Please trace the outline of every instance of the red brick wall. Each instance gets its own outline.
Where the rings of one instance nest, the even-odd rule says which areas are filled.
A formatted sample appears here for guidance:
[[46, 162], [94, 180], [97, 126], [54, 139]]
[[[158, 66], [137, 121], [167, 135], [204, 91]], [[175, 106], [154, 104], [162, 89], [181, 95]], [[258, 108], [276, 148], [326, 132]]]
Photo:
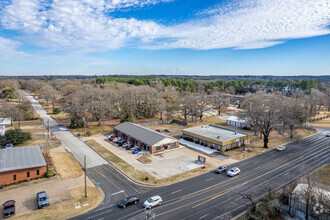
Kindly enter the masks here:
[[[27, 169], [17, 170], [13, 171], [3, 172], [0, 173], [0, 185], [12, 184], [13, 183], [26, 180], [29, 179], [34, 179], [40, 177], [45, 176], [46, 172], [46, 166], [44, 166], [42, 167], [33, 168]], [[30, 177], [27, 177], [27, 172], [30, 172]], [[15, 181], [13, 177], [15, 175], [16, 175], [16, 179]], [[39, 175], [37, 175], [37, 170], [39, 170]]]

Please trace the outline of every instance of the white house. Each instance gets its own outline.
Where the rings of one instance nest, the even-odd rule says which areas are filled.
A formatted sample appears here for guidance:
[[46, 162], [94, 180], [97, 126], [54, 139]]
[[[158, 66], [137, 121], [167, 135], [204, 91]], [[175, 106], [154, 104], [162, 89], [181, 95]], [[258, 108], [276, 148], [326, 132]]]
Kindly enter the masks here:
[[11, 122], [11, 118], [0, 118], [0, 136], [6, 135], [5, 134], [5, 125], [11, 125], [12, 121]]
[[243, 129], [244, 128], [248, 128], [249, 130], [251, 126], [244, 120], [239, 118], [236, 116], [230, 116], [227, 120], [227, 124], [228, 126], [232, 126]]

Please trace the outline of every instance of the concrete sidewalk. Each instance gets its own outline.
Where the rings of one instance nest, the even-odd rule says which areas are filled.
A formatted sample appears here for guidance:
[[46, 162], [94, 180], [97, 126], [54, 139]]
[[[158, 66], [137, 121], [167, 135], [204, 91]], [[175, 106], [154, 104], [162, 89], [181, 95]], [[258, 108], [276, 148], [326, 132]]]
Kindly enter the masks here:
[[[94, 151], [86, 144], [78, 138], [73, 135], [70, 131], [54, 131], [53, 133], [57, 139], [61, 142], [64, 148], [69, 152], [73, 154], [73, 155], [82, 167], [84, 164], [84, 157], [86, 154], [86, 164], [87, 168], [89, 168], [109, 163], [105, 160], [98, 154]], [[25, 96], [31, 103], [35, 111], [39, 114], [43, 121], [47, 129], [49, 120], [49, 126], [51, 130], [59, 130], [55, 128], [60, 127], [60, 126], [55, 120], [51, 118], [37, 100], [34, 99], [31, 95], [26, 92], [21, 90], [21, 94]]]

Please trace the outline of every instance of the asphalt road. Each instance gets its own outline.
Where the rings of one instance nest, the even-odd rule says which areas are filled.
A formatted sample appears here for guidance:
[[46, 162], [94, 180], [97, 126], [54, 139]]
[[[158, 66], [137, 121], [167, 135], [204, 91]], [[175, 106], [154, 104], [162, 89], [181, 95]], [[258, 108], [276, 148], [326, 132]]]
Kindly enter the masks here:
[[[143, 202], [149, 197], [155, 195], [161, 195], [164, 204], [151, 210], [156, 215], [156, 219], [221, 219], [235, 216], [245, 210], [247, 202], [238, 194], [243, 192], [252, 194], [255, 199], [266, 194], [269, 188], [273, 189], [277, 189], [288, 183], [292, 180], [321, 166], [330, 162], [330, 138], [325, 138], [325, 129], [323, 132], [298, 142], [288, 144], [285, 151], [279, 152], [272, 150], [268, 152], [232, 165], [230, 167], [239, 167], [241, 170], [241, 174], [235, 177], [228, 177], [224, 174], [219, 175], [212, 172], [178, 183], [163, 187], [147, 187], [135, 184], [130, 181], [110, 165], [104, 165], [88, 169], [89, 176], [95, 181], [99, 183], [106, 196], [102, 204], [97, 208], [83, 215], [79, 216], [74, 219], [145, 219], [145, 211], [142, 207]], [[129, 195], [140, 195], [140, 202], [136, 205], [129, 206], [124, 209], [116, 207], [117, 202]]]
[[84, 166], [84, 157], [86, 154], [86, 164], [87, 168], [89, 168], [109, 163], [105, 160], [85, 143], [75, 136], [65, 127], [58, 124], [55, 120], [50, 117], [44, 109], [39, 103], [39, 101], [35, 100], [30, 94], [24, 91], [20, 90], [21, 93], [30, 101], [33, 108], [40, 116], [46, 128], [50, 127], [49, 128], [53, 136], [57, 138], [61, 142], [63, 146], [68, 152], [72, 153], [81, 166]]

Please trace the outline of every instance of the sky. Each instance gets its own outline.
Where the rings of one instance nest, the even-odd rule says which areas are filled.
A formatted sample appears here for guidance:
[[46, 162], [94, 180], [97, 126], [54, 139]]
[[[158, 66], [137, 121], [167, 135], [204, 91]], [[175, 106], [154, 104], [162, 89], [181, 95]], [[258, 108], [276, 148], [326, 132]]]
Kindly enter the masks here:
[[0, 75], [73, 75], [82, 74], [87, 75], [122, 74], [142, 75], [146, 74], [191, 75], [330, 75], [330, 0], [0, 0]]

